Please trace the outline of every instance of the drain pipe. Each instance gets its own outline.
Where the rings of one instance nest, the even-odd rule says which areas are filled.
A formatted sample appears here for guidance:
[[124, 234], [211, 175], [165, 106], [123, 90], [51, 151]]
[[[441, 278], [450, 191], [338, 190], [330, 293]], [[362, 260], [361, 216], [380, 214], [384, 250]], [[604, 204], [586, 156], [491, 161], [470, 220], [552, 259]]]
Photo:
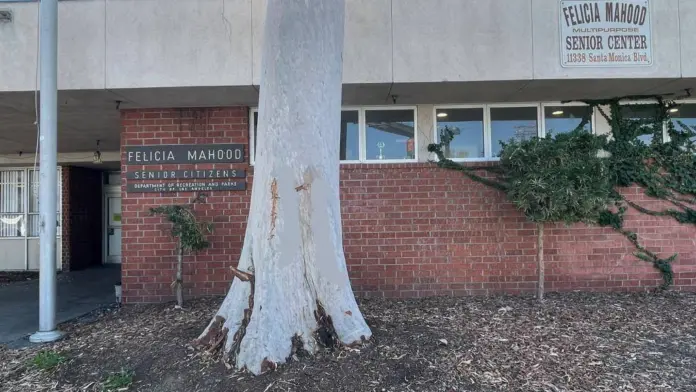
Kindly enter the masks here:
[[39, 221], [40, 258], [39, 297], [39, 331], [30, 336], [30, 341], [35, 343], [52, 342], [62, 337], [63, 333], [56, 329], [56, 263], [57, 211], [57, 58], [57, 0], [41, 0], [39, 4], [40, 22], [40, 33], [39, 37], [40, 49], [40, 118], [39, 122], [40, 134]]

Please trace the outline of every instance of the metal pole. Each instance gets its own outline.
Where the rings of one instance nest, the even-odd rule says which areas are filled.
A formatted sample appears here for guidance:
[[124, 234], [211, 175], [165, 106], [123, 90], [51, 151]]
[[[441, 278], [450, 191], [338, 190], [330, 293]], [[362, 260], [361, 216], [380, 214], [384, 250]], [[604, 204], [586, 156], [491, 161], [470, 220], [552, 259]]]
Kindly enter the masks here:
[[35, 343], [55, 341], [63, 335], [56, 328], [56, 257], [57, 213], [57, 97], [57, 0], [41, 0], [39, 5], [40, 19], [40, 122], [40, 166], [39, 189], [39, 229], [40, 251], [39, 304], [39, 331], [30, 336], [30, 341]]

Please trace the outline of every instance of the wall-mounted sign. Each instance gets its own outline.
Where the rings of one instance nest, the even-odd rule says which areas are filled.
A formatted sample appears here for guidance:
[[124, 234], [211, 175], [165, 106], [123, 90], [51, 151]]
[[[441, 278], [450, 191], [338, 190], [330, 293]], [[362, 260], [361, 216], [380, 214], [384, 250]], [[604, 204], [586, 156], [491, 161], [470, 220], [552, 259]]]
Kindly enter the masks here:
[[127, 184], [127, 192], [144, 192], [148, 193], [171, 192], [195, 192], [245, 190], [246, 188], [246, 181], [213, 181], [211, 182], [176, 182], [154, 183], [142, 183], [140, 182]]
[[129, 146], [125, 147], [126, 159], [126, 165], [177, 164], [220, 163], [238, 163], [244, 161], [244, 144], [199, 144], [185, 145], [163, 145]]
[[141, 170], [126, 173], [126, 178], [130, 180], [168, 180], [183, 179], [187, 180], [196, 179], [213, 179], [236, 178], [245, 178], [245, 170], [235, 169], [194, 169], [192, 170]]
[[653, 65], [651, 27], [651, 16], [649, 0], [626, 0], [620, 1], [598, 0], [560, 0], [560, 25], [561, 63], [562, 67], [615, 67], [648, 66]]

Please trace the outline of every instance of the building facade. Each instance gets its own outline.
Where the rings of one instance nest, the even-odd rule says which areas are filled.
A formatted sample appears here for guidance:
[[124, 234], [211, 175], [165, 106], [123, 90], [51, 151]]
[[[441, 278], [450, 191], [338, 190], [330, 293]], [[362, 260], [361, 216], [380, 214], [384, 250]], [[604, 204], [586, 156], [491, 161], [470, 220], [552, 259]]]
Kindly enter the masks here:
[[[684, 97], [675, 118], [696, 125], [696, 102], [687, 97], [696, 80], [690, 37], [696, 34], [696, 0], [576, 1], [572, 0], [347, 0], [341, 151], [341, 190], [345, 254], [356, 294], [398, 297], [532, 292], [536, 283], [535, 228], [498, 192], [431, 164], [427, 147], [445, 125], [458, 130], [448, 152], [452, 158], [473, 164], [496, 164], [500, 141], [570, 131], [590, 109], [582, 103], [565, 101], [634, 95], [675, 94]], [[102, 263], [121, 263], [124, 300], [129, 303], [170, 300], [175, 261], [174, 246], [161, 219], [148, 214], [149, 207], [190, 201], [198, 189], [207, 190], [207, 202], [195, 208], [200, 218], [215, 223], [209, 250], [186, 259], [184, 274], [189, 295], [224, 294], [242, 246], [253, 179], [261, 45], [265, 0], [88, 0], [59, 2], [59, 189], [61, 269], [75, 269]], [[0, 3], [7, 16], [0, 28], [0, 80], [0, 270], [35, 269], [38, 264], [38, 240], [34, 229], [36, 124], [37, 3], [30, 1]], [[580, 226], [551, 228], [546, 235], [548, 289], [554, 290], [640, 290], [658, 287], [661, 277], [652, 266], [633, 257], [633, 245], [610, 229]], [[680, 253], [675, 268], [675, 289], [696, 289], [696, 229], [630, 211], [626, 224], [660, 254]], [[610, 132], [607, 120], [595, 112], [587, 130], [600, 134]], [[657, 209], [660, 204], [632, 188], [629, 196]]]

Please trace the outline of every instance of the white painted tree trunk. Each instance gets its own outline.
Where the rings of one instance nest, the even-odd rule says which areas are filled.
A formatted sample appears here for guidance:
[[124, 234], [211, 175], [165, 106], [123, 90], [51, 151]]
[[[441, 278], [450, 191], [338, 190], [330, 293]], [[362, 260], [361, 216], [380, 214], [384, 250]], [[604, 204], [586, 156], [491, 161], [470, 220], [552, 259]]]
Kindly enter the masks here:
[[314, 354], [318, 346], [317, 331], [328, 332], [344, 344], [354, 344], [370, 338], [371, 333], [356, 303], [348, 277], [343, 249], [339, 194], [339, 152], [345, 0], [269, 0], [266, 17], [260, 93], [259, 120], [251, 204], [246, 233], [237, 273], [229, 292], [219, 311], [199, 339], [200, 344], [221, 347], [238, 368], [257, 374], [287, 360], [301, 342], [304, 350]]

